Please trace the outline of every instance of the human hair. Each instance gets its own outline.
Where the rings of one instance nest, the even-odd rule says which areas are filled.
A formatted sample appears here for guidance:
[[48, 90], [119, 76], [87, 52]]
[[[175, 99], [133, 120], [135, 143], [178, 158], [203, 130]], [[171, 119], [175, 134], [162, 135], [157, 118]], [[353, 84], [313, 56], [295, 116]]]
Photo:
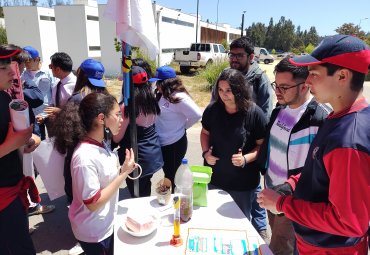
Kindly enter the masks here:
[[62, 70], [66, 72], [71, 72], [73, 67], [73, 62], [70, 56], [67, 54], [63, 52], [56, 52], [50, 58], [51, 60], [51, 64], [56, 67], [58, 67]]
[[238, 38], [232, 41], [230, 45], [230, 50], [237, 48], [243, 48], [248, 55], [254, 54], [254, 47], [252, 43], [251, 42], [250, 38], [244, 36], [239, 38]]
[[[143, 84], [134, 84], [134, 94], [135, 100], [136, 116], [137, 118], [140, 114], [147, 115], [151, 114], [155, 115], [159, 115], [160, 113], [160, 109], [157, 101], [149, 83], [145, 83]], [[130, 105], [128, 105], [128, 106], [124, 108], [124, 115], [127, 119], [131, 110]]]
[[93, 92], [99, 92], [108, 93], [107, 89], [104, 87], [99, 87], [92, 85], [88, 79], [88, 78], [84, 71], [80, 68], [79, 67], [77, 71], [77, 75], [76, 84], [73, 93], [74, 94], [80, 93], [83, 97]]
[[[0, 56], [6, 56], [10, 55], [15, 51], [20, 49], [19, 47], [12, 44], [2, 44], [4, 45], [0, 45]], [[7, 65], [11, 63], [12, 59], [12, 57], [8, 57], [4, 58], [0, 58], [0, 64], [3, 65]]]
[[161, 89], [161, 93], [157, 93], [157, 100], [159, 100], [161, 96], [162, 96], [171, 103], [175, 104], [180, 102], [181, 99], [172, 94], [175, 92], [184, 92], [189, 95], [189, 94], [184, 85], [182, 81], [179, 77], [174, 77], [176, 78], [171, 78], [163, 80], [157, 80], [156, 85]]
[[251, 95], [251, 91], [246, 87], [250, 86], [246, 83], [243, 73], [235, 69], [228, 68], [223, 71], [220, 75], [216, 83], [216, 88], [215, 86], [216, 91], [215, 100], [223, 105], [224, 105], [220, 97], [218, 92], [219, 86], [219, 81], [226, 81], [229, 85], [234, 96], [236, 105], [238, 110], [244, 112], [248, 111], [253, 103]]
[[132, 60], [132, 65], [134, 66], [138, 66], [143, 68], [147, 74], [148, 78], [149, 79], [153, 77], [153, 73], [150, 65], [148, 62], [141, 58], [137, 58]]
[[291, 73], [293, 77], [294, 80], [306, 80], [308, 76], [309, 72], [308, 71], [308, 67], [306, 66], [297, 66], [290, 63], [289, 60], [290, 57], [287, 57], [283, 59], [275, 66], [274, 70], [274, 74], [278, 73], [287, 72]]
[[72, 152], [80, 141], [85, 137], [87, 133], [93, 129], [94, 125], [94, 120], [101, 112], [106, 116], [111, 112], [117, 102], [117, 101], [111, 94], [97, 93], [91, 93], [83, 98], [81, 102], [79, 103], [72, 101], [68, 102], [58, 115], [53, 125], [55, 136], [55, 140], [54, 144], [56, 149], [61, 153]]
[[350, 82], [350, 89], [353, 91], [358, 92], [362, 90], [363, 89], [363, 85], [365, 80], [366, 74], [355, 71], [354, 70], [339, 66], [334, 64], [328, 63], [319, 64], [327, 69], [327, 75], [332, 76], [333, 76], [335, 72], [341, 69], [348, 69], [351, 73], [352, 71], [352, 78]]

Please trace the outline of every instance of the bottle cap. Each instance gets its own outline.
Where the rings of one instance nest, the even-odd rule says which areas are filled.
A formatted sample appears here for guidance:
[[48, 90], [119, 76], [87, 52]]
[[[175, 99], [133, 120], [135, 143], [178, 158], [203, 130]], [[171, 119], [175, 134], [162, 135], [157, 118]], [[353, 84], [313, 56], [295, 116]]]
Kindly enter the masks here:
[[185, 158], [182, 159], [182, 164], [188, 164], [188, 160]]

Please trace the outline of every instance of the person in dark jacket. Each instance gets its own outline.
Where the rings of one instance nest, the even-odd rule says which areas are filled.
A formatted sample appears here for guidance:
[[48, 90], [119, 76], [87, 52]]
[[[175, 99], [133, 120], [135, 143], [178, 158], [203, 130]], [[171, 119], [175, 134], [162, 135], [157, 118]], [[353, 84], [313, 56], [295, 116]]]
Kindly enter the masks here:
[[[310, 94], [308, 86], [305, 82], [308, 75], [308, 68], [295, 66], [289, 62], [289, 58], [285, 58], [278, 63], [275, 67], [275, 81], [271, 84], [275, 92], [279, 106], [273, 110], [264, 141], [260, 149], [257, 161], [260, 165], [260, 168], [265, 176], [265, 187], [270, 188], [285, 193], [290, 194], [291, 189], [288, 183], [284, 184], [290, 176], [300, 174], [306, 158], [309, 146], [328, 113], [327, 109], [315, 101]], [[268, 211], [269, 224], [272, 232], [271, 239], [269, 246], [275, 255], [288, 255], [293, 253], [295, 241], [293, 226], [291, 221], [283, 215], [275, 215]]]
[[328, 255], [347, 254], [366, 255], [368, 251], [368, 233], [370, 217], [370, 128], [369, 124], [370, 114], [370, 107], [362, 93], [365, 79], [370, 63], [370, 47], [357, 37], [346, 35], [336, 35], [325, 38], [310, 55], [289, 59], [291, 63], [298, 66], [308, 66], [309, 74], [306, 83], [317, 101], [321, 103], [328, 103], [332, 106], [333, 110], [322, 125], [310, 147], [301, 175], [297, 184], [291, 176], [291, 183], [296, 184], [293, 195], [282, 195], [270, 189], [265, 189], [259, 194], [257, 200], [261, 206], [275, 213], [283, 212], [285, 216], [293, 221], [297, 247], [300, 255], [309, 254]]

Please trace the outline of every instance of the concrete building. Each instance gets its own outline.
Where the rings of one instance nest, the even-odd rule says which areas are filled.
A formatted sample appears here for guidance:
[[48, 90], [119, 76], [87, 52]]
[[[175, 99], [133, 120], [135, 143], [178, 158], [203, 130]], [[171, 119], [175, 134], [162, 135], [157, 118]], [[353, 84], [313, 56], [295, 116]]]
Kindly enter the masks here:
[[[52, 8], [47, 8], [32, 6], [4, 7], [4, 11], [8, 38], [8, 42], [22, 46], [31, 45], [40, 51], [42, 57], [46, 62], [54, 52], [63, 51], [67, 53], [72, 57], [75, 70], [85, 58], [94, 58], [101, 61], [105, 67], [107, 76], [118, 76], [121, 72], [121, 53], [116, 51], [114, 44], [116, 36], [114, 22], [104, 17], [104, 12], [106, 5], [98, 5], [96, 0], [75, 0], [73, 5], [56, 6]], [[235, 29], [226, 24], [214, 24], [203, 20], [198, 15], [198, 26], [196, 14], [186, 14], [177, 9], [173, 9], [158, 5], [154, 2], [152, 6], [157, 33], [159, 52], [157, 59], [158, 66], [171, 63], [174, 50], [184, 50], [189, 48], [194, 41], [220, 43], [224, 41], [228, 42], [240, 36], [240, 30]]]

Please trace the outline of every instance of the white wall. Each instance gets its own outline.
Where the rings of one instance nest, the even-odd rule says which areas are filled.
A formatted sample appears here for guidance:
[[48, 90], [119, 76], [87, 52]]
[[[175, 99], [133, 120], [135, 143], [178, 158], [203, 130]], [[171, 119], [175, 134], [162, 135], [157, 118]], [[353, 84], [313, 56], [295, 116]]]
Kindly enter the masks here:
[[22, 47], [30, 45], [38, 50], [44, 63], [43, 69], [50, 63], [50, 56], [58, 50], [58, 44], [56, 34], [56, 28], [54, 18], [54, 9], [30, 6], [18, 6], [16, 7], [4, 7], [4, 14], [6, 22], [6, 27], [8, 42]]
[[81, 5], [70, 5], [68, 6], [54, 6], [55, 11], [57, 34], [59, 45], [59, 51], [65, 52], [71, 56], [74, 64], [74, 69], [77, 69], [82, 62], [83, 61], [88, 58], [95, 58], [100, 60], [101, 54], [101, 50], [89, 50], [89, 46], [95, 46], [100, 47], [99, 26], [99, 22], [94, 20], [87, 20], [87, 15], [95, 17], [98, 17], [98, 8]]
[[105, 75], [110, 76], [117, 76], [121, 74], [121, 52], [116, 52], [114, 45], [114, 39], [116, 36], [116, 27], [115, 23], [111, 20], [104, 17], [104, 11], [107, 5], [103, 4], [98, 6], [99, 16], [100, 37], [101, 51], [101, 60], [105, 68]]

